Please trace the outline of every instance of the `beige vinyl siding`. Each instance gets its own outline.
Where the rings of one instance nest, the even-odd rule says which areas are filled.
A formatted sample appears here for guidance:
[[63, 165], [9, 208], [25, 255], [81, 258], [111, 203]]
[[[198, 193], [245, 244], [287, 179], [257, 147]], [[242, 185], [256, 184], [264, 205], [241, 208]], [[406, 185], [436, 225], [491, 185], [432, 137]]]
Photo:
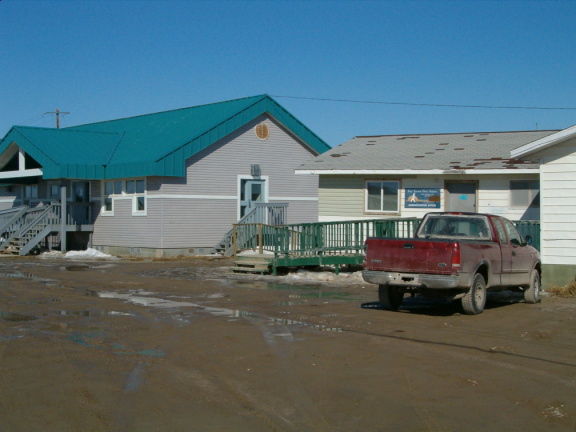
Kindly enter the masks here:
[[[239, 203], [238, 190], [239, 176], [250, 178], [252, 164], [260, 165], [262, 179], [267, 178], [269, 202], [289, 202], [288, 223], [313, 222], [318, 219], [318, 176], [294, 175], [294, 169], [313, 158], [314, 154], [287, 132], [272, 118], [261, 116], [208, 148], [186, 160], [186, 178], [160, 177], [147, 177], [147, 216], [133, 216], [127, 200], [117, 200], [123, 205], [114, 207], [114, 216], [100, 216], [96, 222], [93, 244], [97, 246], [112, 246], [166, 248], [210, 248], [216, 245], [237, 220]], [[254, 132], [254, 126], [265, 120], [271, 133], [267, 140], [259, 140]], [[154, 233], [147, 233], [144, 228], [147, 224]]]
[[542, 157], [540, 178], [541, 190], [541, 251], [543, 264], [576, 265], [576, 138], [546, 150], [534, 157]]
[[330, 217], [347, 218], [353, 219], [367, 217], [364, 213], [364, 177], [356, 176], [321, 175], [319, 181], [319, 188], [318, 192], [319, 200], [319, 217], [323, 220]]

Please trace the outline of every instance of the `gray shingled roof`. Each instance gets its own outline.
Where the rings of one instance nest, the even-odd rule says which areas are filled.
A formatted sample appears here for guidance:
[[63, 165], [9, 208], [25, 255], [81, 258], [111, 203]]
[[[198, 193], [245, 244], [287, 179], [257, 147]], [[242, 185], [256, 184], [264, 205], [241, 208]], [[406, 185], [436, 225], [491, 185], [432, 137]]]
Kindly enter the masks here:
[[557, 132], [553, 130], [543, 131], [468, 133], [375, 136], [360, 136], [347, 141], [301, 166], [297, 170], [433, 170], [483, 170], [506, 169], [537, 169], [539, 164], [512, 159], [510, 155], [511, 150]]

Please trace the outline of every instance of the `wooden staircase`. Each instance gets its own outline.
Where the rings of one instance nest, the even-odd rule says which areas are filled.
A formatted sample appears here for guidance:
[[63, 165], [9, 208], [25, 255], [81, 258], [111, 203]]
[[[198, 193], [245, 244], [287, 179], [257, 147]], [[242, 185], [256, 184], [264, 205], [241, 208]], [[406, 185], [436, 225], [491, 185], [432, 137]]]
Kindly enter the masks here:
[[35, 247], [53, 231], [55, 225], [59, 224], [60, 220], [60, 206], [52, 204], [45, 206], [41, 206], [34, 208], [21, 207], [4, 212], [0, 224], [0, 230], [3, 234], [0, 240], [0, 252], [17, 255], [25, 255], [32, 251]]
[[268, 274], [271, 273], [274, 256], [267, 254], [256, 254], [258, 255], [237, 256], [234, 262], [235, 266], [230, 269], [235, 272]]
[[[262, 223], [274, 225], [283, 225], [287, 223], [287, 213], [288, 203], [255, 203], [255, 207], [237, 222], [235, 224], [249, 224]], [[210, 254], [219, 254], [225, 256], [230, 256], [234, 255], [234, 248], [233, 227], [224, 236], [220, 242], [211, 249]]]

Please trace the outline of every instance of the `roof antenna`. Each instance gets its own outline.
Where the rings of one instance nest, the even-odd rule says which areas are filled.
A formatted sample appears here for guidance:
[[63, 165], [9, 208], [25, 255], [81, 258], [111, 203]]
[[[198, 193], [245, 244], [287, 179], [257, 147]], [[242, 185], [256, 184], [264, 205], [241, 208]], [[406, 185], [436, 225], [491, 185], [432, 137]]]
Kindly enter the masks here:
[[71, 113], [69, 112], [60, 112], [58, 108], [57, 109], [56, 107], [55, 112], [47, 112], [44, 114], [55, 114], [56, 116], [56, 128], [59, 129], [59, 116], [62, 115], [66, 115]]

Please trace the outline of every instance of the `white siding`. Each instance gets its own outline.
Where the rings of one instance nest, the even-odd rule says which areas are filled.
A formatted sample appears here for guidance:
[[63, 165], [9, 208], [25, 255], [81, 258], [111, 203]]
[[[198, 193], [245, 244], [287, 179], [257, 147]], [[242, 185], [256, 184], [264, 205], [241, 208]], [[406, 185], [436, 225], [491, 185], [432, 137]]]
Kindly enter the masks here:
[[576, 265], [576, 139], [564, 142], [531, 157], [541, 158], [540, 178], [541, 186], [541, 245], [542, 263], [547, 264]]

